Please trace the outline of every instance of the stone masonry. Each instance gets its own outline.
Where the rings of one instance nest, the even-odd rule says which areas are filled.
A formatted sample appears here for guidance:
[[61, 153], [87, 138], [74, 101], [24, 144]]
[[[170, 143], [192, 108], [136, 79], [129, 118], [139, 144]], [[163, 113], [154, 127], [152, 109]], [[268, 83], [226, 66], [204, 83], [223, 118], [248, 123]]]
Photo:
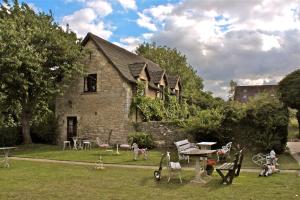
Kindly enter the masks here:
[[130, 130], [132, 130], [129, 119], [130, 106], [132, 97], [132, 87], [108, 61], [104, 55], [97, 48], [91, 40], [84, 46], [91, 51], [91, 57], [89, 56], [84, 60], [85, 66], [85, 74], [97, 74], [97, 92], [84, 92], [84, 77], [78, 77], [62, 97], [56, 99], [56, 114], [59, 119], [59, 124], [60, 140], [62, 141], [67, 139], [67, 117], [77, 117], [77, 136], [87, 137], [93, 139], [98, 136], [105, 141], [108, 137], [109, 130], [113, 130], [111, 138], [111, 143], [127, 143], [127, 135]]
[[140, 122], [135, 124], [135, 127], [136, 131], [145, 132], [151, 135], [152, 136], [156, 147], [174, 147], [174, 142], [185, 139], [189, 139], [189, 141], [193, 141], [194, 139], [190, 134], [179, 127], [174, 123], [168, 122]]

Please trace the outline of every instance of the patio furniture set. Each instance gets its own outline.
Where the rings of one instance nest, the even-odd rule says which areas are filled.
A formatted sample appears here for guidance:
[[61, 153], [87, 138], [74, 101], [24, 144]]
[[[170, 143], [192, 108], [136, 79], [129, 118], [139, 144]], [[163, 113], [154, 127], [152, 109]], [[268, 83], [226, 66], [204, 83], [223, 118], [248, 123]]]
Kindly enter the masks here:
[[[73, 145], [73, 149], [76, 150], [85, 149], [83, 150], [91, 149], [92, 143], [90, 140], [80, 137], [72, 137]], [[68, 147], [70, 149], [72, 149], [71, 145], [71, 141], [67, 140], [69, 141], [64, 141], [63, 144], [63, 150], [64, 150]]]
[[[113, 146], [108, 143], [104, 143], [97, 137], [95, 141], [90, 140], [82, 137], [72, 137], [73, 145], [73, 149], [76, 150], [83, 150], [91, 149], [93, 141], [99, 148], [105, 149], [108, 151], [114, 152], [113, 151]], [[122, 149], [128, 150], [132, 148], [131, 147], [129, 144], [116, 144], [117, 154], [119, 154], [119, 148]], [[63, 150], [65, 150], [67, 148], [72, 149], [71, 145], [71, 141], [64, 141], [63, 144]]]
[[[179, 160], [187, 160], [188, 164], [190, 162], [190, 158], [195, 158], [195, 178], [190, 182], [196, 183], [200, 183], [205, 184], [211, 180], [211, 174], [213, 169], [212, 165], [216, 164], [216, 161], [208, 159], [212, 154], [217, 153], [217, 163], [221, 160], [226, 160], [229, 158], [232, 142], [230, 142], [224, 146], [220, 149], [216, 150], [211, 150], [211, 146], [216, 144], [216, 142], [202, 142], [194, 144], [185, 139], [174, 143], [176, 145], [178, 152], [178, 156]], [[231, 184], [234, 177], [239, 175], [240, 170], [243, 158], [243, 154], [241, 149], [235, 156], [234, 162], [225, 162], [220, 166], [215, 169], [222, 178], [222, 183], [227, 184]], [[172, 171], [176, 171], [179, 175], [180, 182], [182, 182], [180, 174], [181, 167], [179, 162], [174, 163], [170, 161], [169, 153], [167, 151], [167, 159], [169, 174], [168, 183], [170, 180]], [[160, 175], [157, 170], [155, 175]], [[212, 169], [209, 168], [209, 166], [212, 167]], [[210, 164], [208, 167], [208, 163]]]

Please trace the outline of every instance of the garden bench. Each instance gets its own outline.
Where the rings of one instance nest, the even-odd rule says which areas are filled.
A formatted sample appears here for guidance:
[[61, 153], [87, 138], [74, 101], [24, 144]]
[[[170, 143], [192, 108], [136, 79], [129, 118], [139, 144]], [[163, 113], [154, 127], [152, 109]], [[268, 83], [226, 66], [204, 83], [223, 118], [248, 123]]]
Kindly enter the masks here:
[[[243, 159], [243, 150], [241, 150], [235, 154], [235, 158], [234, 162], [230, 163], [225, 163], [220, 166], [216, 168], [216, 170], [221, 177], [222, 179], [222, 183], [225, 184], [231, 184], [233, 180], [233, 178], [239, 176], [242, 163]], [[228, 172], [225, 174], [222, 172], [224, 171]]]
[[191, 151], [196, 149], [200, 149], [193, 143], [191, 143], [186, 139], [184, 140], [183, 140], [175, 142], [173, 143], [176, 145], [178, 152], [178, 156], [179, 160], [183, 160], [183, 159], [188, 161], [189, 164], [189, 157], [188, 155], [184, 155], [182, 154], [183, 150], [185, 152]]

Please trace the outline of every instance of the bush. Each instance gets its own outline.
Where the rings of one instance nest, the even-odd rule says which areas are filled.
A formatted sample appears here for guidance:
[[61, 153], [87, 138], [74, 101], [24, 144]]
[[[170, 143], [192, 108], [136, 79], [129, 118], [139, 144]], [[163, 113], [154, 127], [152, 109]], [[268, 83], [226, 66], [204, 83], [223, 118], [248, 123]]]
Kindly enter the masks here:
[[14, 146], [20, 144], [22, 140], [21, 133], [21, 128], [19, 127], [1, 127], [0, 130], [0, 146]]
[[287, 130], [288, 124], [288, 110], [278, 99], [267, 94], [261, 94], [250, 100], [247, 104], [241, 105], [234, 103], [224, 110], [224, 120], [222, 123], [222, 136], [228, 140], [232, 140], [237, 145], [248, 148], [268, 152], [273, 148], [278, 154], [284, 151], [286, 145], [288, 132]]
[[32, 141], [35, 143], [55, 144], [57, 143], [57, 136], [58, 138], [57, 129], [57, 120], [52, 112], [51, 114], [49, 114], [48, 118], [42, 122], [40, 122], [37, 124], [33, 124], [30, 130], [31, 132]]
[[197, 111], [197, 115], [188, 119], [183, 125], [190, 128], [190, 132], [195, 134], [195, 139], [198, 141], [217, 141], [219, 146], [225, 145], [227, 142], [232, 141], [235, 147], [242, 147], [258, 151], [268, 152], [273, 148], [278, 154], [284, 151], [286, 146], [288, 131], [288, 109], [280, 102], [278, 98], [270, 96], [269, 94], [261, 94], [252, 99], [247, 103], [243, 104], [236, 102], [228, 102], [221, 107], [213, 109]]
[[154, 144], [153, 139], [151, 135], [143, 132], [134, 132], [129, 134], [128, 139], [129, 144], [137, 143], [140, 149], [141, 148], [146, 148], [150, 149], [154, 147]]

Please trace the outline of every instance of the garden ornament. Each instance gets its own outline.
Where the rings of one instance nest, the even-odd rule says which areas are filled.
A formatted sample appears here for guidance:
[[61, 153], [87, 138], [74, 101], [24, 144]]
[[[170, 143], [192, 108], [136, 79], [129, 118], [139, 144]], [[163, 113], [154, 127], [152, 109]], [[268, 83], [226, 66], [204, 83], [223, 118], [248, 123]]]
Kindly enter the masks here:
[[102, 162], [102, 157], [100, 156], [98, 161], [96, 163], [95, 169], [97, 170], [101, 169], [99, 170], [102, 170], [104, 169], [103, 160]]
[[164, 158], [165, 158], [166, 154], [162, 154], [161, 161], [160, 159], [159, 169], [155, 171], [154, 172], [154, 177], [156, 181], [160, 181], [161, 177], [162, 166]]
[[147, 160], [148, 156], [147, 148], [141, 149], [140, 149], [136, 143], [133, 143], [132, 147], [134, 155], [134, 160], [137, 160], [139, 155], [143, 155], [145, 160]]
[[280, 164], [277, 163], [278, 157], [277, 159], [276, 154], [274, 150], [270, 150], [272, 151], [265, 157], [266, 161], [263, 165], [262, 168], [261, 172], [260, 172], [259, 176], [269, 176], [273, 174], [274, 173], [280, 172], [280, 170], [275, 167]]

